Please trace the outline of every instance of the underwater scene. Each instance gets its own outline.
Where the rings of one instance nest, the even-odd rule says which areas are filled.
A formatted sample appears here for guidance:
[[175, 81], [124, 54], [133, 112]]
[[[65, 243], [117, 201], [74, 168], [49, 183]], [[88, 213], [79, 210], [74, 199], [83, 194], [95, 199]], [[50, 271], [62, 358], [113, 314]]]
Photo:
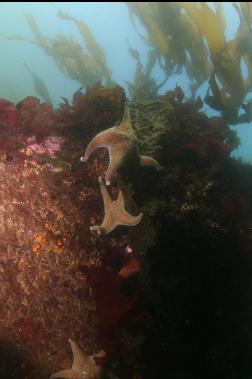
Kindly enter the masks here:
[[252, 2], [104, 2], [50, 2], [14, 3], [0, 2], [0, 41], [1, 55], [0, 78], [0, 379], [48, 379], [52, 378], [107, 379], [252, 379]]

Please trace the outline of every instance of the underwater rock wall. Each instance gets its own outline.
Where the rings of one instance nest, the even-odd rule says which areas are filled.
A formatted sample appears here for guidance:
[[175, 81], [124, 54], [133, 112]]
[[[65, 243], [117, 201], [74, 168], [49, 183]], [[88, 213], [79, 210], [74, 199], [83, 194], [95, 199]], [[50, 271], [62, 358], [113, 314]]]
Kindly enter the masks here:
[[[184, 103], [181, 91], [177, 88], [154, 102], [130, 102], [132, 125], [138, 139], [141, 152], [157, 159], [163, 167], [161, 173], [148, 167], [140, 168], [134, 158], [123, 166], [110, 190], [113, 197], [117, 196], [118, 186], [123, 190], [128, 210], [135, 214], [143, 210], [144, 217], [141, 223], [133, 228], [122, 227], [105, 236], [98, 236], [90, 232], [90, 226], [102, 222], [104, 211], [97, 178], [107, 169], [108, 154], [103, 150], [95, 152], [85, 165], [79, 160], [92, 137], [121, 119], [125, 97], [122, 88], [108, 89], [97, 85], [84, 94], [79, 91], [74, 95], [72, 104], [65, 99], [57, 111], [33, 98], [28, 98], [16, 106], [3, 101], [0, 121], [4, 131], [1, 135], [0, 192], [0, 243], [1, 247], [0, 268], [0, 326], [1, 344], [0, 373], [2, 377], [47, 379], [53, 372], [71, 367], [72, 359], [67, 340], [74, 339], [88, 355], [103, 350], [108, 354], [101, 362], [105, 377], [126, 379], [137, 378], [161, 378], [164, 371], [177, 378], [198, 378], [210, 366], [215, 378], [240, 370], [239, 360], [230, 366], [230, 354], [235, 357], [242, 343], [240, 339], [224, 338], [232, 329], [237, 336], [245, 325], [250, 331], [250, 323], [243, 319], [249, 314], [250, 295], [245, 295], [252, 284], [248, 274], [251, 263], [252, 167], [229, 157], [231, 152], [238, 142], [226, 123], [218, 118], [208, 118], [200, 112], [201, 102]], [[205, 333], [207, 328], [220, 330], [213, 339]], [[238, 304], [242, 296], [242, 307], [232, 310], [232, 304]], [[236, 285], [242, 290], [237, 294]]]
[[[90, 134], [102, 128], [110, 122], [115, 123], [123, 109], [123, 100], [118, 94], [118, 90], [109, 91], [103, 88], [96, 87], [85, 95], [75, 94], [73, 105], [62, 104], [61, 110], [53, 111], [33, 98], [28, 98], [15, 107], [11, 104], [2, 104], [7, 109], [14, 110], [17, 122], [13, 127], [14, 132], [3, 136], [0, 185], [1, 191], [0, 227], [1, 241], [1, 320], [0, 324], [2, 357], [1, 366], [1, 375], [16, 378], [26, 377], [48, 378], [53, 372], [71, 365], [67, 352], [67, 342], [70, 337], [78, 341], [87, 353], [103, 348], [109, 356], [110, 352], [120, 351], [120, 339], [125, 338], [125, 330], [120, 336], [120, 330], [125, 314], [132, 309], [136, 301], [137, 293], [130, 288], [125, 292], [124, 283], [138, 265], [136, 258], [132, 259], [126, 230], [101, 239], [90, 233], [90, 226], [103, 218], [103, 207], [98, 184], [98, 177], [105, 168], [107, 157], [102, 152], [86, 165], [79, 161]], [[48, 110], [44, 117], [45, 128], [40, 130], [41, 108]], [[13, 355], [13, 362], [6, 368], [10, 350]], [[8, 117], [4, 121], [8, 127]], [[14, 141], [11, 146], [9, 140]]]

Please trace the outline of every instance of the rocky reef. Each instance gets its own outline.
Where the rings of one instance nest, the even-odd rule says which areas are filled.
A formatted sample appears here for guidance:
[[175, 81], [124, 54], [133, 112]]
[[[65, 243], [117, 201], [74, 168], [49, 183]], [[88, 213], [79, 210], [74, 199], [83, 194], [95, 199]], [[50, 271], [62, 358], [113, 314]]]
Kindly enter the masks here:
[[97, 358], [104, 377], [122, 379], [150, 379], [163, 377], [163, 373], [172, 378], [233, 378], [251, 376], [251, 353], [249, 337], [251, 330], [251, 286], [252, 167], [229, 156], [239, 142], [236, 135], [220, 117], [209, 118], [200, 111], [202, 101], [183, 102], [183, 91], [179, 87], [152, 101], [136, 101], [129, 103], [132, 124], [141, 152], [158, 160], [163, 167], [161, 172], [148, 167], [141, 168], [134, 156], [121, 167], [109, 191], [113, 199], [117, 198], [119, 188], [123, 190], [127, 211], [134, 215], [144, 212], [142, 222], [132, 228], [118, 227], [109, 234], [100, 236], [90, 231], [90, 226], [101, 224], [104, 213], [98, 178], [105, 172], [108, 165], [108, 155], [106, 149], [98, 149], [86, 163], [79, 161], [89, 142], [97, 133], [112, 126], [122, 118], [125, 96], [122, 87], [108, 88], [97, 85], [84, 92], [76, 91], [71, 102], [65, 99], [58, 109], [30, 97], [15, 105], [4, 100], [0, 101], [0, 145], [1, 153], [0, 172], [0, 234], [1, 238], [0, 271], [0, 334], [1, 338], [0, 377], [34, 379], [45, 379], [54, 373], [71, 367], [73, 357], [67, 339], [75, 340], [86, 355], [91, 357], [101, 350], [107, 353], [101, 358]]

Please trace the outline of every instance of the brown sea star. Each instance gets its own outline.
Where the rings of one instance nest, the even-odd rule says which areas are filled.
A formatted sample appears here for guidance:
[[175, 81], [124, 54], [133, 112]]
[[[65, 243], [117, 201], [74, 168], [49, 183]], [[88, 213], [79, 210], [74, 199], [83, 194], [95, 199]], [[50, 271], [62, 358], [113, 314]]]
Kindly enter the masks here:
[[106, 354], [102, 351], [95, 355], [90, 356], [85, 354], [80, 348], [75, 341], [69, 339], [73, 355], [73, 361], [72, 368], [59, 371], [51, 375], [50, 379], [57, 378], [80, 379], [99, 379], [101, 372], [101, 368], [96, 363], [94, 357], [102, 357]]
[[92, 231], [96, 231], [100, 234], [108, 234], [119, 225], [130, 226], [134, 226], [138, 224], [142, 219], [143, 213], [140, 213], [137, 217], [130, 214], [125, 210], [124, 197], [120, 189], [117, 199], [113, 200], [110, 195], [101, 176], [99, 179], [100, 187], [103, 198], [104, 203], [105, 215], [102, 224], [100, 225], [91, 226], [90, 229]]
[[132, 128], [129, 109], [127, 105], [125, 105], [124, 115], [121, 123], [117, 126], [110, 128], [99, 133], [91, 140], [86, 149], [84, 156], [80, 158], [82, 162], [86, 162], [93, 151], [101, 147], [105, 147], [108, 149], [110, 162], [107, 170], [105, 176], [105, 181], [107, 185], [110, 185], [113, 176], [118, 170], [120, 168], [124, 161], [128, 159], [130, 155], [136, 151], [140, 162], [140, 166], [152, 166], [159, 170], [162, 168], [157, 161], [153, 158], [146, 156], [140, 155], [138, 150], [137, 143], [137, 139]]

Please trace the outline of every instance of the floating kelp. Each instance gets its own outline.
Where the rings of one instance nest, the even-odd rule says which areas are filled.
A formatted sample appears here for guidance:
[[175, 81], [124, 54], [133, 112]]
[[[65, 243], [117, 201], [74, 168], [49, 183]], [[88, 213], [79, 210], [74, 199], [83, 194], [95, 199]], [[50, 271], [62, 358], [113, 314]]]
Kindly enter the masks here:
[[39, 28], [35, 19], [32, 15], [26, 14], [25, 17], [28, 24], [37, 42], [43, 46], [46, 46], [47, 44], [46, 39], [43, 35]]
[[76, 25], [83, 39], [86, 48], [91, 55], [101, 68], [101, 71], [105, 74], [107, 83], [108, 85], [111, 81], [111, 70], [107, 67], [105, 53], [102, 47], [98, 44], [90, 30], [87, 24], [82, 21], [80, 21], [73, 17], [62, 11], [58, 11], [58, 17], [59, 17], [65, 20], [69, 20], [73, 21], [75, 25]]
[[[126, 81], [131, 99], [140, 100], [148, 100], [157, 98], [161, 88], [172, 75], [186, 72], [190, 82], [191, 97], [195, 100], [198, 88], [205, 82], [209, 80], [209, 89], [206, 95], [206, 101], [209, 106], [221, 111], [224, 118], [233, 124], [250, 121], [252, 117], [247, 96], [252, 90], [252, 46], [251, 42], [252, 26], [251, 5], [247, 3], [234, 3], [233, 8], [239, 17], [240, 23], [234, 38], [228, 40], [226, 36], [227, 23], [223, 9], [223, 3], [216, 3], [212, 5], [203, 2], [199, 3], [174, 2], [168, 3], [160, 3], [146, 2], [142, 4], [134, 2], [127, 4], [131, 20], [135, 29], [142, 39], [150, 48], [148, 59], [145, 65], [141, 60], [139, 52], [129, 44], [129, 53], [136, 62], [136, 69], [135, 76], [132, 82]], [[16, 35], [5, 37], [14, 40], [26, 40], [40, 46], [47, 55], [51, 56], [62, 73], [85, 87], [94, 85], [98, 82], [107, 85], [112, 85], [111, 71], [107, 64], [104, 49], [96, 40], [90, 28], [85, 22], [74, 17], [63, 11], [58, 10], [57, 16], [62, 20], [73, 22], [83, 39], [83, 45], [60, 33], [54, 38], [45, 37], [32, 14], [25, 16], [35, 40]], [[156, 64], [164, 71], [164, 81], [158, 83], [152, 75]], [[144, 32], [137, 27], [136, 19], [138, 19], [144, 28]], [[213, 84], [213, 74], [220, 90], [218, 92]], [[248, 74], [245, 77], [242, 64]]]
[[[79, 21], [63, 12], [59, 11], [58, 14], [61, 19], [73, 21], [79, 30], [83, 38], [86, 50], [77, 42], [72, 39], [73, 38], [63, 36], [60, 32], [55, 38], [47, 38], [41, 31], [35, 19], [32, 15], [25, 15], [26, 19], [35, 39], [34, 41], [17, 35], [7, 36], [5, 37], [11, 40], [20, 40], [32, 42], [42, 48], [46, 54], [52, 57], [60, 71], [65, 75], [80, 83], [85, 87], [96, 84], [98, 82], [103, 82], [107, 84], [112, 84], [111, 77], [111, 72], [107, 66], [105, 54], [101, 46], [96, 41], [87, 25], [83, 22]], [[35, 79], [36, 85], [41, 91], [41, 83], [38, 83], [37, 77]]]
[[34, 89], [37, 93], [44, 101], [48, 103], [52, 103], [46, 84], [32, 71], [26, 62], [25, 61], [24, 65], [28, 72], [32, 75], [33, 79], [33, 83]]
[[164, 85], [167, 81], [169, 77], [167, 74], [164, 79], [161, 83], [157, 83], [157, 82], [152, 76], [152, 71], [158, 57], [156, 49], [152, 49], [149, 53], [147, 63], [145, 69], [141, 61], [139, 52], [131, 46], [128, 41], [129, 48], [128, 50], [133, 59], [135, 59], [137, 62], [135, 74], [133, 82], [125, 81], [126, 85], [127, 84], [130, 97], [131, 100], [152, 100], [158, 97], [159, 91]]
[[[226, 29], [226, 21], [224, 15], [222, 3], [216, 3], [213, 8], [207, 3], [196, 3], [174, 2], [172, 3], [127, 3], [131, 19], [136, 30], [135, 17], [139, 19], [146, 31], [146, 36], [140, 35], [144, 41], [157, 50], [157, 61], [165, 73], [174, 73], [176, 69], [185, 69], [191, 82], [190, 86], [193, 98], [198, 87], [205, 81], [211, 77], [214, 72], [220, 84], [221, 98], [219, 94], [213, 101], [213, 109], [219, 108], [227, 121], [232, 120], [232, 124], [239, 123], [245, 120], [252, 121], [248, 111], [244, 117], [239, 117], [240, 108], [244, 108], [244, 100], [246, 96], [252, 90], [251, 73], [252, 68], [251, 43], [251, 6], [247, 3], [234, 3], [234, 7], [241, 21], [236, 34], [232, 40], [227, 40], [225, 35]], [[246, 79], [242, 72], [241, 65], [242, 59], [249, 73]], [[212, 86], [213, 80], [208, 81], [213, 94]], [[208, 106], [212, 104], [208, 97]], [[232, 117], [229, 116], [232, 108]]]
[[[142, 38], [151, 46], [157, 49], [158, 53], [156, 59], [158, 60], [161, 67], [166, 73], [171, 74], [181, 69], [184, 65], [190, 74], [193, 70], [199, 86], [206, 79], [208, 70], [207, 57], [204, 44], [198, 36], [197, 30], [189, 18], [178, 8], [172, 3], [146, 3], [143, 5], [139, 3], [128, 3], [129, 11], [134, 24], [134, 16], [138, 17], [145, 28], [147, 32], [147, 36]], [[164, 63], [161, 62], [160, 58], [164, 59]]]

